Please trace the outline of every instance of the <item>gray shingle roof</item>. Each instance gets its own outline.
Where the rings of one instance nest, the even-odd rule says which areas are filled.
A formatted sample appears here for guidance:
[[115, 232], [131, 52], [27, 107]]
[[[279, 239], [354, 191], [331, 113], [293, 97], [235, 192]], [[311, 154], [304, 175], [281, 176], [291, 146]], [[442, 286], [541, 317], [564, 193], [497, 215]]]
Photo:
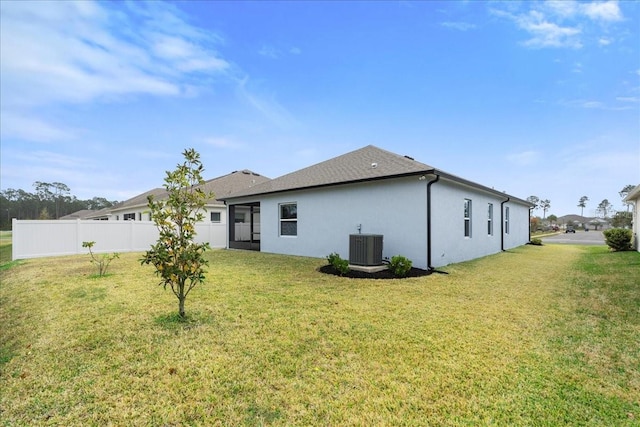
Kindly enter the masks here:
[[[204, 192], [214, 192], [215, 198], [207, 202], [211, 205], [223, 197], [239, 191], [248, 189], [270, 180], [269, 179], [254, 172], [246, 170], [237, 171], [206, 181], [201, 187]], [[132, 207], [143, 206], [148, 204], [148, 196], [153, 195], [155, 199], [162, 199], [167, 197], [167, 191], [163, 188], [155, 188], [125, 201], [111, 208], [111, 210], [119, 210]]]
[[223, 199], [293, 190], [380, 179], [424, 173], [435, 170], [430, 166], [416, 161], [411, 158], [403, 156], [370, 145], [362, 148], [263, 183], [254, 187], [234, 193], [229, 197], [221, 197]]

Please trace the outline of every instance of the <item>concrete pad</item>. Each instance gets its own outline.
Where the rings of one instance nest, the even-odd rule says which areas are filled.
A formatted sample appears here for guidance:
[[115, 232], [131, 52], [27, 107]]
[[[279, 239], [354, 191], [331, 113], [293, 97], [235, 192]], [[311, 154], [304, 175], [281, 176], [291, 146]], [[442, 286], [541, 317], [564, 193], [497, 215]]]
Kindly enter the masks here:
[[369, 273], [373, 273], [382, 271], [387, 269], [388, 265], [385, 264], [376, 266], [371, 266], [351, 265], [350, 263], [349, 267], [351, 270], [364, 272]]

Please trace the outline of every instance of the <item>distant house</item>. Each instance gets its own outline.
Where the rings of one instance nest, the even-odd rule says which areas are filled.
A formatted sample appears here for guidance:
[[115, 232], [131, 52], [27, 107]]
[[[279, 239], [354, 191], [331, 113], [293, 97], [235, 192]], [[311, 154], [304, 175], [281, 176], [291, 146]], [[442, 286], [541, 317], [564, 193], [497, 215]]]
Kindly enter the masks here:
[[95, 210], [90, 210], [84, 209], [86, 210], [80, 210], [70, 214], [60, 217], [59, 220], [67, 220], [88, 219], [86, 218], [91, 217], [94, 215], [99, 211]]
[[[206, 181], [201, 187], [206, 192], [213, 192], [215, 197], [207, 201], [206, 208], [207, 220], [213, 223], [226, 223], [226, 206], [219, 198], [239, 191], [248, 189], [269, 180], [269, 179], [249, 170], [241, 170]], [[111, 207], [100, 210], [85, 216], [84, 219], [127, 221], [151, 221], [151, 214], [148, 207], [148, 197], [152, 196], [156, 199], [168, 198], [165, 188], [155, 188]], [[235, 219], [236, 223], [240, 219], [241, 211]]]
[[561, 225], [564, 229], [568, 224], [581, 229], [584, 228], [589, 228], [597, 230], [606, 228], [609, 226], [609, 222], [605, 219], [594, 217], [586, 217], [578, 215], [572, 214], [568, 215], [562, 216], [557, 219], [557, 223]]
[[525, 244], [529, 241], [529, 221], [531, 204], [524, 200], [450, 174], [407, 157], [392, 153], [370, 145], [360, 149], [220, 198], [227, 203], [228, 215], [233, 218], [238, 212], [248, 213], [251, 232], [249, 238], [237, 235], [230, 223], [228, 230], [228, 247], [258, 250], [274, 253], [321, 257], [337, 251], [344, 259], [349, 255], [350, 235], [359, 233], [382, 235], [384, 259], [400, 254], [412, 260], [414, 266], [427, 269], [476, 258]]
[[639, 238], [640, 230], [640, 226], [639, 222], [640, 216], [640, 185], [638, 185], [625, 197], [624, 201], [633, 205], [632, 215], [632, 219], [633, 241], [634, 248], [640, 252], [640, 242]]

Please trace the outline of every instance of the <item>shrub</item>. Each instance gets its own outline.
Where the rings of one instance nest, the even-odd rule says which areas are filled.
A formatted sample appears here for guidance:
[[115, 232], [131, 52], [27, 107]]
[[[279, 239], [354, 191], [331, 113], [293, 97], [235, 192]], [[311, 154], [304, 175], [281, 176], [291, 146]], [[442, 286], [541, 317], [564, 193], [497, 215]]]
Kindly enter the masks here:
[[542, 240], [539, 238], [533, 238], [530, 240], [530, 244], [533, 245], [542, 246]]
[[342, 275], [349, 273], [349, 264], [348, 260], [343, 259], [336, 253], [332, 253], [326, 257], [327, 259], [330, 265], [331, 265]]
[[609, 247], [615, 251], [626, 251], [631, 250], [632, 246], [632, 234], [631, 230], [627, 229], [618, 228], [614, 228], [603, 231], [605, 238], [605, 242]]
[[389, 265], [389, 269], [395, 277], [405, 277], [412, 268], [412, 261], [405, 257], [400, 255], [396, 255], [391, 258]]
[[95, 244], [95, 241], [84, 241], [81, 246], [88, 248], [92, 263], [97, 266], [98, 270], [98, 275], [101, 277], [106, 275], [106, 271], [109, 265], [113, 259], [119, 258], [119, 253], [105, 254], [100, 255], [102, 256], [97, 256], [92, 252], [92, 248]]

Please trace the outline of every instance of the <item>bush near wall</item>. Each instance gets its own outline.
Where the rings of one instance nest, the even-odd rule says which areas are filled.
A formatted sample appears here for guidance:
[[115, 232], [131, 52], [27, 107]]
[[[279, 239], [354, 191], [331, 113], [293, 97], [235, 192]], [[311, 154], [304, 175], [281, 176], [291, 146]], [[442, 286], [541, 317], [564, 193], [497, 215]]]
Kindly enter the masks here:
[[627, 251], [632, 249], [632, 231], [628, 229], [618, 228], [614, 228], [603, 231], [605, 238], [605, 242], [612, 250], [617, 251]]

